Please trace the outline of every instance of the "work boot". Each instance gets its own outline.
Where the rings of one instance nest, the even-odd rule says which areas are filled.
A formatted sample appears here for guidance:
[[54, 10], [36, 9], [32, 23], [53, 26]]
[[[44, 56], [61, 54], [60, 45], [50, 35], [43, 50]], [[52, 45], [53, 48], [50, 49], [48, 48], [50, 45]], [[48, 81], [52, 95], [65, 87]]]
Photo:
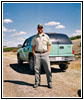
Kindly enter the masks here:
[[41, 85], [39, 83], [35, 83], [33, 87], [36, 88]]
[[51, 81], [49, 84], [48, 82], [48, 88], [53, 88]]

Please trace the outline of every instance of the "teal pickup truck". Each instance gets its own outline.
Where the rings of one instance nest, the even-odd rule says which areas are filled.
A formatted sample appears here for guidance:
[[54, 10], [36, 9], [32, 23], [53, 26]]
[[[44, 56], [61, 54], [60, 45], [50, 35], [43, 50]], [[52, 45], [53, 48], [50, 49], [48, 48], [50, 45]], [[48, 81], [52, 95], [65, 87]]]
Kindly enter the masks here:
[[[71, 41], [67, 35], [58, 33], [46, 33], [50, 38], [50, 39], [52, 43], [49, 56], [50, 60], [50, 61], [51, 64], [55, 63], [53, 64], [58, 64], [61, 70], [66, 70], [68, 67], [69, 62], [75, 60], [74, 54], [73, 45]], [[34, 69], [34, 59], [32, 51], [32, 47], [31, 42], [34, 36], [34, 35], [26, 39], [24, 43], [22, 44], [24, 45], [20, 45], [20, 49], [18, 50], [17, 55], [18, 64], [21, 66], [23, 63], [24, 62], [28, 62], [30, 66], [30, 70], [33, 71]]]

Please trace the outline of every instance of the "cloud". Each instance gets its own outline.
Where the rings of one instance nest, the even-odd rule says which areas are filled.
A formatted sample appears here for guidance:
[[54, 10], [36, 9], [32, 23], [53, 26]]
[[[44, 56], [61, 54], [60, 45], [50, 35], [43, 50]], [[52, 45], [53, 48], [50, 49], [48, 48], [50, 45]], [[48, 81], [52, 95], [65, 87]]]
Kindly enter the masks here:
[[78, 34], [81, 34], [81, 30], [76, 30], [77, 35]]
[[6, 41], [2, 44], [5, 46], [9, 46], [10, 47], [14, 46], [17, 47], [19, 43], [20, 44], [23, 44], [23, 41]]
[[45, 23], [46, 26], [56, 26], [56, 29], [62, 29], [66, 27], [59, 22], [53, 21], [51, 22]]
[[8, 45], [6, 46], [12, 45], [16, 45], [17, 46], [20, 42], [8, 41], [4, 42], [4, 45]]
[[14, 33], [16, 34], [14, 34], [10, 36], [16, 36], [28, 34], [26, 32], [22, 31], [18, 32]]
[[11, 41], [4, 41], [3, 44], [5, 46], [12, 46], [16, 45], [17, 47], [18, 43], [17, 42]]
[[9, 29], [4, 26], [3, 27], [3, 32], [15, 32], [17, 33], [15, 33], [10, 36], [16, 36], [23, 35], [27, 34], [27, 33], [23, 31], [17, 32], [16, 32], [18, 30], [14, 29]]
[[9, 41], [11, 42], [6, 42], [6, 44], [14, 44], [16, 42], [13, 42]]
[[17, 33], [21, 35], [23, 34], [25, 34], [27, 33], [23, 31], [21, 31], [19, 32]]
[[61, 23], [59, 22], [52, 21], [52, 22], [45, 23], [46, 26], [52, 26], [59, 25]]
[[14, 21], [10, 19], [4, 19], [3, 22], [6, 23], [12, 23]]
[[9, 32], [16, 32], [16, 29], [11, 29], [9, 30], [7, 31]]
[[3, 32], [16, 32], [16, 29], [9, 29], [4, 26], [3, 27]]
[[75, 34], [74, 32], [71, 36], [73, 37], [74, 36], [81, 35], [82, 31], [81, 33], [81, 30], [75, 30]]
[[58, 25], [57, 24], [56, 29], [62, 29], [66, 27], [63, 25]]
[[3, 32], [7, 32], [8, 30], [4, 25], [3, 28]]
[[19, 40], [24, 41], [26, 39], [22, 38], [16, 38]]

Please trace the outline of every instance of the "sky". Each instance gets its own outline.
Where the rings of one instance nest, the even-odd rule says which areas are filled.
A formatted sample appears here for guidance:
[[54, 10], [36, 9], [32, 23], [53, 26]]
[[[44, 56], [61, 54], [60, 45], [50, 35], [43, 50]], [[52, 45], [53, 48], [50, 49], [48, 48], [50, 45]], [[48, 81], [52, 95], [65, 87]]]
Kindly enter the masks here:
[[16, 47], [19, 45], [17, 44], [24, 44], [22, 43], [26, 40], [25, 39], [35, 34], [37, 34], [37, 26], [38, 24], [42, 24], [44, 28], [44, 32], [49, 32], [62, 33], [68, 35], [69, 37], [79, 35], [81, 35], [81, 5], [80, 1], [79, 3], [56, 3], [58, 2], [50, 3], [31, 3], [27, 2], [23, 3], [24, 2], [14, 3], [5, 3], [4, 1], [3, 6], [3, 39], [3, 46]]

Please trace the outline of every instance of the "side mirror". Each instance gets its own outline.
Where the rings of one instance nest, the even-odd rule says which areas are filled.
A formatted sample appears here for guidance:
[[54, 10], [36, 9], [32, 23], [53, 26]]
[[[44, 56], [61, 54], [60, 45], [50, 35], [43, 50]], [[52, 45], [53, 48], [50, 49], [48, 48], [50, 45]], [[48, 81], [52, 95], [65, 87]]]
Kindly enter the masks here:
[[24, 45], [20, 44], [19, 43], [18, 48], [22, 48], [23, 46]]

